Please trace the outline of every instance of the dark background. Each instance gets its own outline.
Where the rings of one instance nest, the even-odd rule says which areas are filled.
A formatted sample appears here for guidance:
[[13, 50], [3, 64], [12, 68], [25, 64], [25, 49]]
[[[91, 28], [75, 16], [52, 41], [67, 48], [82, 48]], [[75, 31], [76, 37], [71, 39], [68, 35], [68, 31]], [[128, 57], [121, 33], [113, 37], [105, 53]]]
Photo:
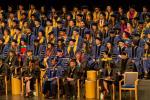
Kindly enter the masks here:
[[91, 7], [98, 6], [102, 9], [103, 9], [107, 6], [105, 5], [111, 5], [114, 9], [115, 11], [118, 6], [123, 6], [123, 8], [127, 10], [129, 7], [130, 6], [134, 5], [137, 10], [140, 11], [142, 10], [142, 6], [147, 6], [148, 8], [150, 4], [150, 0], [0, 0], [0, 4], [5, 10], [7, 6], [10, 5], [14, 7], [14, 9], [17, 9], [18, 5], [19, 4], [23, 4], [25, 7], [25, 9], [28, 9], [29, 5], [30, 4], [35, 4], [37, 8], [37, 10], [41, 6], [43, 5], [49, 9], [52, 5], [53, 6], [57, 9], [60, 9], [63, 5], [67, 6], [67, 8], [72, 9], [73, 6], [78, 6], [80, 7], [82, 5], [88, 5], [91, 10], [93, 8]]

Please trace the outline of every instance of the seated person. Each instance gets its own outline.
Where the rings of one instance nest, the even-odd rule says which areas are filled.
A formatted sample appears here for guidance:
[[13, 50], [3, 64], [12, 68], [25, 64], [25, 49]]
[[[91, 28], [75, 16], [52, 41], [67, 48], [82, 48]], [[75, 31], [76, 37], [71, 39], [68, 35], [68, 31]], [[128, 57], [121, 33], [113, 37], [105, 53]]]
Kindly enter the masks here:
[[3, 63], [3, 59], [1, 57], [0, 60], [0, 94], [2, 94], [2, 90], [4, 90], [4, 76], [7, 75], [7, 70], [8, 66], [7, 65]]
[[65, 91], [67, 98], [74, 97], [78, 96], [76, 95], [77, 91], [77, 80], [79, 77], [79, 68], [77, 67], [77, 63], [75, 59], [72, 59], [69, 64], [69, 66], [66, 73], [65, 74], [65, 78], [64, 83]]
[[57, 90], [57, 78], [60, 78], [62, 75], [62, 69], [61, 68], [57, 66], [57, 62], [58, 62], [56, 58], [52, 58], [51, 61], [51, 66], [46, 69], [46, 72], [44, 76], [43, 88], [43, 92], [46, 98], [50, 98], [48, 97], [53, 98], [57, 97], [56, 96]]
[[34, 89], [34, 85], [37, 78], [38, 80], [40, 73], [40, 71], [38, 66], [37, 63], [33, 63], [36, 62], [34, 60], [30, 60], [29, 62], [29, 66], [26, 67], [25, 71], [23, 71], [23, 73], [25, 85], [26, 92], [25, 93], [25, 97], [29, 97], [33, 95], [32, 93]]

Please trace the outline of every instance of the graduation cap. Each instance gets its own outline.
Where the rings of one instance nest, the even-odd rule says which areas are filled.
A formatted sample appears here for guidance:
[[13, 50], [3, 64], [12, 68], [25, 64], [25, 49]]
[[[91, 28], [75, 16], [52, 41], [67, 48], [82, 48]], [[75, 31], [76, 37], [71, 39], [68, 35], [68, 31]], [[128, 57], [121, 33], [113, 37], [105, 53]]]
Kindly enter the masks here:
[[35, 21], [41, 22], [40, 19], [36, 18]]
[[48, 33], [49, 35], [54, 34], [54, 31], [52, 31]]
[[52, 23], [53, 21], [49, 19], [46, 21]]
[[63, 52], [63, 50], [61, 49], [57, 49], [57, 52]]
[[115, 34], [115, 31], [114, 30], [110, 30], [109, 33], [111, 34]]
[[137, 23], [142, 24], [144, 23], [144, 20], [138, 20], [140, 21]]
[[34, 52], [30, 49], [28, 49], [27, 52]]
[[124, 41], [123, 40], [119, 40], [118, 43], [120, 42], [124, 43]]
[[97, 37], [94, 39], [101, 41], [102, 41], [102, 39], [98, 37]]
[[76, 28], [72, 31], [77, 31], [75, 32], [79, 33], [79, 30], [80, 29]]
[[140, 35], [138, 34], [133, 34], [134, 37], [140, 37]]
[[64, 42], [64, 39], [60, 38], [59, 40], [58, 38], [58, 42], [61, 41], [59, 42]]
[[57, 24], [62, 24], [62, 21], [57, 21]]
[[84, 15], [81, 14], [77, 14], [77, 16], [82, 17]]
[[127, 20], [127, 18], [123, 16], [123, 17], [120, 18], [120, 20]]
[[25, 38], [21, 38], [21, 41], [27, 42]]
[[66, 31], [65, 27], [64, 29], [62, 29], [58, 32], [66, 32]]
[[40, 40], [36, 39], [35, 38], [34, 43], [38, 43], [39, 41]]
[[20, 22], [16, 19], [15, 19], [12, 21], [18, 24]]
[[97, 26], [97, 23], [92, 22], [94, 23], [90, 24], [93, 26]]
[[82, 9], [88, 9], [88, 6], [86, 5], [81, 6]]
[[49, 45], [54, 46], [54, 43], [49, 42], [46, 44], [51, 44]]
[[21, 31], [21, 28], [17, 27], [15, 29], [19, 31]]
[[86, 31], [85, 34], [89, 34], [90, 35], [91, 34], [90, 31]]
[[11, 41], [17, 43], [17, 40], [14, 39]]
[[116, 18], [118, 16], [115, 14], [113, 14], [110, 16]]
[[69, 39], [69, 41], [76, 42], [76, 40], [74, 39]]

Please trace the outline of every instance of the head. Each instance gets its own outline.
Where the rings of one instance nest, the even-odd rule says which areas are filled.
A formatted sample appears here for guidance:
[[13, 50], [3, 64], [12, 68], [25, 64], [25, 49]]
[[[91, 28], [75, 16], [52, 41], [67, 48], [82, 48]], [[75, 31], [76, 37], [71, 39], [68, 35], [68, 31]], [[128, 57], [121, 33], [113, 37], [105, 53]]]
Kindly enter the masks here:
[[77, 58], [75, 59], [80, 59], [82, 54], [81, 52], [77, 52], [75, 56]]
[[99, 38], [96, 38], [96, 45], [100, 45], [102, 42], [103, 41]]
[[32, 50], [28, 50], [27, 53], [28, 58], [29, 57], [32, 56]]
[[62, 57], [63, 55], [63, 51], [61, 50], [57, 50], [57, 54], [55, 54], [59, 57]]
[[56, 65], [57, 63], [57, 59], [56, 58], [52, 58], [51, 62], [52, 66]]
[[125, 45], [123, 41], [119, 41], [118, 44], [118, 46], [123, 47], [125, 46], [123, 45]]
[[69, 64], [71, 68], [75, 68], [77, 65], [77, 63], [75, 59], [71, 59], [70, 63]]
[[73, 20], [70, 20], [69, 22], [69, 26], [73, 27], [75, 24]]
[[9, 54], [10, 57], [12, 57], [16, 54], [15, 53], [14, 51], [10, 51]]
[[4, 32], [4, 34], [5, 36], [10, 34], [10, 30], [9, 29], [5, 29]]
[[106, 47], [108, 48], [112, 48], [112, 44], [109, 42], [107, 42]]

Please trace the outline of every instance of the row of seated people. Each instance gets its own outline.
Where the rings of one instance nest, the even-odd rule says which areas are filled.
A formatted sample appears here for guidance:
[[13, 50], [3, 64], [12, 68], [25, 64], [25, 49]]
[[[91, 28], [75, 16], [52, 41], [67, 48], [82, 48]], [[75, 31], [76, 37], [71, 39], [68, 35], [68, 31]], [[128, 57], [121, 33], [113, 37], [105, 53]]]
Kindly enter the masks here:
[[[150, 36], [150, 32], [146, 33], [144, 40], [142, 37], [142, 40], [138, 34], [133, 34], [129, 37], [127, 32], [123, 32], [122, 37], [120, 37], [115, 30], [111, 30], [109, 33], [109, 37], [105, 38], [104, 40], [99, 37], [92, 38], [87, 40], [80, 38], [78, 29], [73, 30], [73, 36], [76, 38], [68, 38], [65, 40], [61, 38], [58, 39], [55, 43], [49, 42], [45, 44], [40, 44], [40, 41], [36, 39], [33, 41], [33, 45], [28, 45], [30, 44], [25, 41], [25, 39], [21, 39], [21, 45], [18, 45], [16, 40], [13, 39], [10, 44], [4, 44], [4, 43], [3, 39], [0, 39], [0, 53], [5, 59], [6, 57], [6, 63], [8, 63], [11, 67], [11, 65], [15, 66], [18, 57], [20, 58], [23, 63], [25, 60], [25, 63], [22, 65], [26, 65], [26, 57], [27, 59], [28, 57], [28, 51], [32, 52], [32, 55], [40, 59], [40, 64], [43, 65], [47, 62], [48, 62], [47, 66], [50, 66], [50, 59], [52, 56], [56, 56], [59, 58], [63, 58], [67, 57], [70, 58], [74, 58], [76, 53], [78, 52], [82, 52], [83, 56], [84, 59], [88, 60], [91, 65], [92, 65], [92, 63], [98, 60], [102, 57], [104, 51], [107, 51], [111, 56], [114, 62], [117, 63], [119, 62], [121, 58], [120, 56], [121, 52], [125, 52], [127, 53], [129, 58], [131, 59], [135, 66], [137, 71], [141, 73], [143, 72], [146, 74], [149, 70], [149, 62], [150, 52], [149, 47], [150, 41], [149, 43]], [[85, 35], [90, 38], [90, 36], [89, 32]], [[65, 31], [61, 33], [65, 34]], [[14, 58], [15, 59], [11, 60], [10, 59]], [[126, 38], [121, 38], [124, 37]]]
[[[83, 58], [82, 57], [83, 52], [77, 52], [75, 55], [75, 59], [73, 58], [69, 60], [68, 58], [64, 59], [59, 56], [62, 56], [62, 51], [57, 51], [58, 56], [56, 57], [51, 57], [50, 61], [50, 65], [49, 67], [48, 62], [43, 63], [42, 67], [37, 57], [33, 57], [32, 51], [29, 50], [27, 53], [28, 57], [22, 63], [20, 58], [18, 58], [18, 66], [22, 66], [23, 67], [19, 67], [10, 65], [11, 62], [6, 62], [8, 59], [5, 60], [3, 59], [0, 60], [0, 74], [1, 76], [5, 76], [6, 75], [9, 80], [11, 76], [23, 77], [25, 85], [25, 89], [26, 91], [24, 96], [29, 97], [33, 95], [32, 93], [35, 89], [34, 86], [36, 79], [40, 80], [40, 69], [45, 69], [45, 73], [42, 77], [41, 80], [43, 81], [41, 86], [42, 90], [41, 92], [46, 95], [44, 96], [47, 97], [51, 97], [56, 98], [58, 82], [57, 79], [59, 79], [60, 88], [61, 92], [59, 92], [61, 96], [65, 94], [67, 98], [73, 97], [77, 97], [77, 79], [80, 79], [80, 83], [81, 85], [80, 87], [84, 88], [84, 84], [86, 77], [86, 72], [89, 70], [95, 70], [99, 72], [99, 76], [98, 79], [102, 78], [104, 79], [102, 82], [101, 86], [104, 93], [106, 95], [111, 92], [110, 91], [108, 87], [110, 83], [110, 82], [106, 80], [113, 80], [117, 83], [121, 80], [123, 75], [125, 71], [137, 71], [137, 69], [134, 64], [132, 59], [129, 58], [127, 53], [126, 52], [122, 52], [119, 56], [120, 56], [120, 58], [119, 62], [115, 63], [115, 62], [111, 56], [107, 51], [104, 51], [102, 58], [98, 61], [96, 61], [91, 64], [90, 61]], [[14, 55], [12, 51], [11, 51], [9, 56]], [[15, 74], [15, 67], [17, 70], [17, 74]], [[11, 59], [8, 60], [15, 60], [14, 57]], [[1, 78], [1, 82], [3, 82], [3, 79]], [[3, 88], [3, 84], [2, 83], [1, 88]], [[150, 59], [148, 58], [143, 58], [146, 59]], [[64, 61], [61, 60], [66, 60]]]

